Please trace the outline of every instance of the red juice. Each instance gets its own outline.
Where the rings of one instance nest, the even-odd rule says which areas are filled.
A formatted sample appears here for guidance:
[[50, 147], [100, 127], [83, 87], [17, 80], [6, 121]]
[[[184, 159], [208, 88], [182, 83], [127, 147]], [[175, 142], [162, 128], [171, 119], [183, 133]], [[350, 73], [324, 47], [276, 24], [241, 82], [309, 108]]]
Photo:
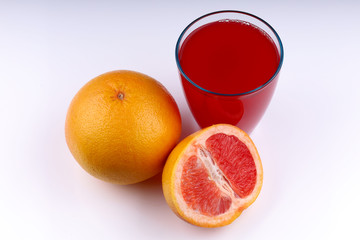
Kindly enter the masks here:
[[[194, 116], [201, 127], [206, 127], [218, 123], [228, 123], [239, 126], [250, 133], [261, 117], [267, 106], [273, 93], [275, 84], [267, 83], [274, 75], [279, 67], [280, 55], [277, 47], [269, 35], [263, 30], [248, 22], [237, 20], [224, 19], [206, 24], [196, 29], [187, 36], [179, 49], [178, 58], [183, 72], [197, 87], [190, 83], [182, 76], [183, 87], [190, 107]], [[259, 89], [266, 83], [273, 86]], [[251, 95], [258, 95], [257, 98]]]

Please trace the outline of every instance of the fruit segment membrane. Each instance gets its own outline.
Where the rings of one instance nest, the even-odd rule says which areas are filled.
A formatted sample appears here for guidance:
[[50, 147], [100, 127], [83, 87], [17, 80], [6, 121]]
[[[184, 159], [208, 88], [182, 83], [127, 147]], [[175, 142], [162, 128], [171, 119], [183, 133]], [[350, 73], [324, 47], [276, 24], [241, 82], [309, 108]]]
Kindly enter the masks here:
[[205, 146], [197, 146], [197, 155], [193, 155], [188, 158], [184, 164], [182, 173], [181, 188], [182, 195], [185, 201], [190, 208], [204, 215], [211, 216], [216, 216], [226, 212], [230, 208], [234, 198], [245, 198], [253, 191], [256, 183], [257, 172], [254, 160], [247, 146], [235, 136], [222, 133], [217, 133], [206, 139]]

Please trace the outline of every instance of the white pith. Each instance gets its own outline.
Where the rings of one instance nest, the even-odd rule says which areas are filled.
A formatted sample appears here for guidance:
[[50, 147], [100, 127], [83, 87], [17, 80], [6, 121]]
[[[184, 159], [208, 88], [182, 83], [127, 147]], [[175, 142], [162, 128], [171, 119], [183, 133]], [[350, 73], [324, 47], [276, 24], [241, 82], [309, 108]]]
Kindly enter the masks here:
[[[175, 197], [177, 201], [179, 209], [181, 209], [183, 217], [191, 219], [196, 219], [196, 221], [200, 223], [202, 222], [215, 225], [219, 222], [222, 222], [232, 218], [238, 212], [242, 210], [253, 197], [252, 193], [245, 198], [241, 198], [235, 193], [230, 184], [209, 153], [204, 146], [207, 139], [211, 136], [217, 133], [222, 133], [235, 136], [242, 140], [244, 144], [248, 147], [254, 159], [257, 171], [257, 180], [253, 192], [259, 192], [259, 188], [261, 188], [261, 183], [262, 169], [260, 159], [257, 152], [250, 139], [244, 137], [246, 134], [233, 127], [230, 127], [226, 125], [220, 125], [204, 132], [192, 142], [191, 146], [186, 149], [181, 158], [181, 160], [176, 167], [174, 187], [175, 191]], [[203, 162], [209, 173], [209, 178], [215, 182], [219, 189], [224, 194], [232, 199], [232, 203], [229, 209], [225, 213], [215, 216], [207, 216], [202, 214], [198, 211], [196, 211], [188, 207], [181, 193], [181, 177], [183, 170], [184, 162], [194, 155], [198, 156], [196, 157]]]
[[227, 196], [231, 196], [238, 197], [236, 193], [233, 190], [229, 182], [226, 177], [221, 170], [217, 165], [212, 157], [210, 152], [204, 147], [206, 146], [200, 145], [202, 146], [198, 146], [198, 152], [197, 156], [200, 161], [204, 164], [209, 173], [209, 179], [214, 181], [218, 188]]

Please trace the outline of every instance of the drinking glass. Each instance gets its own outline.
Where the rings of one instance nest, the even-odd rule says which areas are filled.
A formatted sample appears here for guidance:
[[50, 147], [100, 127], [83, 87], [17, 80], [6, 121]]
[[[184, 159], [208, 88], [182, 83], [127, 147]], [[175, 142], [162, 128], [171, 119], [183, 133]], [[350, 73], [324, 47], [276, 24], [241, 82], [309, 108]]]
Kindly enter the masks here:
[[[279, 36], [273, 28], [267, 22], [252, 14], [244, 12], [232, 10], [220, 11], [207, 14], [196, 19], [187, 26], [180, 35], [176, 45], [176, 61], [184, 92], [190, 109], [196, 121], [201, 128], [205, 128], [214, 124], [225, 123], [235, 125], [250, 134], [259, 122], [266, 110], [270, 102], [277, 84], [283, 60], [283, 48], [281, 40]], [[279, 54], [279, 62], [275, 73], [263, 84], [249, 91], [229, 94], [217, 92], [213, 90], [209, 90], [197, 84], [195, 80], [189, 78], [187, 72], [183, 70], [179, 56], [179, 52], [185, 40], [193, 31], [206, 24], [224, 19], [248, 22], [265, 31], [275, 44]], [[218, 79], [218, 85], [223, 84], [222, 79]]]

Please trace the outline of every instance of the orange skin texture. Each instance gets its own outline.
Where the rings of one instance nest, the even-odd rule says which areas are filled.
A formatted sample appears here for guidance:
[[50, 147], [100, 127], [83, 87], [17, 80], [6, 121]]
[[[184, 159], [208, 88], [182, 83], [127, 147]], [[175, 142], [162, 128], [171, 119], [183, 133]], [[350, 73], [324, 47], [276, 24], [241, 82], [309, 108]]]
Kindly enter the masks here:
[[[258, 153], [256, 148], [254, 146], [256, 160], [259, 165], [258, 169], [257, 167], [258, 175], [257, 186], [251, 194], [251, 198], [245, 202], [234, 211], [229, 213], [227, 217], [220, 217], [214, 222], [199, 221], [196, 217], [194, 217], [184, 214], [185, 210], [180, 206], [178, 201], [175, 196], [177, 192], [182, 191], [176, 188], [176, 184], [175, 183], [176, 179], [175, 175], [179, 164], [182, 164], [184, 153], [197, 139], [200, 138], [203, 133], [210, 130], [216, 126], [229, 126], [231, 125], [225, 124], [218, 124], [203, 129], [190, 135], [181, 141], [173, 150], [169, 156], [166, 163], [163, 171], [162, 180], [163, 193], [166, 200], [169, 206], [176, 215], [182, 219], [189, 223], [197, 226], [210, 228], [221, 227], [232, 223], [235, 219], [241, 215], [242, 211], [248, 207], [255, 201], [259, 194], [263, 183], [263, 171], [261, 161]], [[247, 136], [247, 138], [252, 145], [254, 145], [252, 141], [246, 133], [239, 129], [237, 129]], [[231, 127], [236, 128], [232, 126]]]
[[93, 79], [83, 86], [75, 96], [70, 104], [66, 118], [65, 129], [65, 135], [68, 146], [72, 154], [82, 168], [92, 175], [102, 180], [123, 185], [141, 182], [161, 172], [167, 157], [179, 140], [181, 132], [181, 117], [175, 101], [168, 91], [156, 80], [146, 75], [133, 71], [119, 70], [103, 74]]

